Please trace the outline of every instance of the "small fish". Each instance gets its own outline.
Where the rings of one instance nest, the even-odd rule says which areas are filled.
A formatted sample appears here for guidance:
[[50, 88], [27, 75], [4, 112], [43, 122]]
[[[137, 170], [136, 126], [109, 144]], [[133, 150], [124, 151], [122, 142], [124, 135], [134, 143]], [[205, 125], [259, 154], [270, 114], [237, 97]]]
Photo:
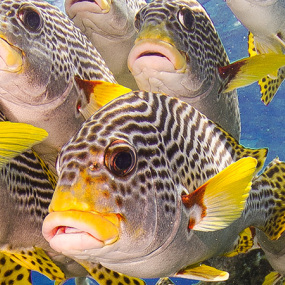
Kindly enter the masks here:
[[128, 70], [127, 61], [128, 55], [134, 43], [136, 32], [134, 25], [134, 19], [137, 11], [146, 4], [145, 0], [99, 0], [93, 1], [71, 0], [65, 0], [65, 7], [67, 15], [73, 20], [75, 24], [88, 38], [93, 44], [102, 56], [105, 61], [119, 83], [132, 89], [137, 89], [136, 83], [133, 77]]
[[250, 225], [257, 226], [272, 238], [278, 238], [283, 230], [282, 220], [277, 228], [275, 222], [284, 207], [284, 203], [275, 204], [268, 201], [279, 201], [281, 189], [272, 186], [265, 176], [254, 176], [261, 168], [267, 154], [267, 149], [245, 149], [232, 137], [190, 105], [176, 98], [165, 95], [141, 91], [127, 93], [105, 105], [83, 124], [81, 129], [63, 148], [59, 156], [57, 167], [59, 178], [55, 192], [43, 225], [43, 234], [53, 249], [66, 255], [91, 262], [95, 260], [107, 268], [139, 278], [152, 278], [172, 276], [211, 281], [225, 280], [229, 277], [226, 272], [201, 264], [206, 259], [229, 252], [239, 233]]
[[10, 121], [26, 123], [45, 129], [49, 134], [47, 139], [35, 147], [38, 154], [49, 164], [50, 168], [54, 167], [57, 154], [61, 147], [77, 131], [84, 120], [84, 110], [88, 108], [98, 109], [97, 105], [90, 106], [89, 99], [79, 95], [75, 75], [83, 79], [104, 80], [112, 83], [116, 83], [112, 74], [99, 54], [93, 46], [69, 18], [55, 7], [44, 1], [22, 0], [3, 0], [0, 5], [0, 109]]
[[59, 282], [63, 281], [70, 277], [85, 276], [91, 276], [100, 283], [106, 280], [112, 280], [113, 284], [131, 284], [144, 285], [143, 281], [125, 276], [115, 272], [106, 270], [105, 268], [96, 264], [91, 264], [78, 262], [54, 251], [45, 240], [41, 234], [41, 230], [43, 219], [48, 213], [48, 207], [51, 201], [56, 182], [56, 178], [49, 170], [47, 166], [34, 151], [28, 150], [30, 147], [39, 142], [47, 136], [46, 131], [32, 126], [21, 123], [14, 123], [6, 121], [5, 117], [0, 111], [0, 188], [1, 192], [0, 207], [0, 225], [1, 229], [0, 236], [0, 280], [1, 284], [31, 284], [31, 270], [37, 271], [43, 274], [52, 280]]
[[[232, 11], [241, 23], [250, 31], [249, 35], [248, 48], [250, 56], [254, 56], [257, 54], [284, 54], [285, 48], [285, 24], [284, 20], [285, 8], [285, 4], [283, 0], [225, 0], [227, 4]], [[261, 99], [266, 105], [270, 103], [285, 77], [285, 66], [269, 74], [259, 81], [262, 96]]]

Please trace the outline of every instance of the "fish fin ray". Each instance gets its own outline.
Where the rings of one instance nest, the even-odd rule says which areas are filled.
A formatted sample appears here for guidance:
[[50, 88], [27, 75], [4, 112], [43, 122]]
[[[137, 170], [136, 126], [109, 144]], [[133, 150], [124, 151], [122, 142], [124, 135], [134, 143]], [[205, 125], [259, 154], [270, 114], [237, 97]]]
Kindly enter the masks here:
[[5, 164], [11, 159], [23, 152], [29, 149], [36, 144], [40, 143], [44, 139], [48, 136], [47, 132], [40, 128], [35, 127], [31, 125], [22, 123], [15, 123], [7, 121], [0, 122], [1, 126], [0, 133], [0, 168]]
[[80, 79], [76, 75], [75, 80], [79, 89], [80, 94], [83, 94], [85, 104], [78, 109], [82, 114], [85, 119], [88, 119], [92, 115], [100, 108], [114, 99], [120, 96], [130, 92], [132, 90], [119, 84], [107, 82], [99, 80], [94, 80], [92, 81]]
[[270, 272], [268, 275], [266, 275], [264, 280], [262, 284], [263, 285], [273, 285], [277, 283], [278, 281], [283, 280], [284, 283], [284, 277], [279, 273], [275, 271]]
[[229, 273], [224, 271], [219, 270], [213, 267], [208, 266], [203, 264], [199, 265], [192, 265], [182, 269], [173, 276], [177, 277], [191, 279], [195, 280], [208, 281], [224, 281], [228, 279], [229, 277]]
[[79, 260], [75, 260], [86, 269], [93, 279], [95, 279], [99, 284], [103, 284], [102, 276], [104, 276], [104, 279], [108, 280], [112, 280], [112, 285], [119, 285], [123, 284], [136, 285], [145, 285], [145, 282], [141, 279], [125, 275], [106, 268], [100, 264], [98, 263], [92, 263], [87, 261]]
[[242, 212], [251, 187], [253, 176], [256, 170], [257, 160], [251, 157], [245, 157], [233, 163], [213, 177], [200, 187], [190, 194], [182, 196], [182, 201], [186, 208], [188, 208], [190, 213], [189, 229], [200, 231], [213, 231], [222, 229], [228, 226], [235, 220], [239, 218]]
[[18, 250], [2, 249], [3, 254], [4, 254], [23, 267], [27, 268], [27, 269], [36, 271], [44, 275], [52, 280], [61, 281], [65, 280], [65, 276], [61, 269], [56, 265], [54, 263], [45, 252], [42, 248], [33, 247], [28, 249], [26, 248]]

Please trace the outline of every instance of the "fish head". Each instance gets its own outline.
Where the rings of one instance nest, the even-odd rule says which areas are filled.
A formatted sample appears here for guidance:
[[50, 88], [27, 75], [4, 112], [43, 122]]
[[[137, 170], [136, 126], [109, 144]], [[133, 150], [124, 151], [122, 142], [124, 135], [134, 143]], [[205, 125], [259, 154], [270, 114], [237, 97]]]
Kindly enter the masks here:
[[160, 0], [149, 3], [138, 12], [136, 16], [135, 25], [138, 30], [138, 35], [134, 46], [129, 55], [128, 62], [129, 68], [136, 80], [139, 88], [155, 92], [163, 92], [170, 95], [178, 94], [182, 97], [195, 98], [205, 96], [211, 92], [218, 80], [216, 77], [217, 73], [217, 66], [226, 64], [227, 58], [214, 27], [206, 12], [198, 2], [193, 0], [187, 1], [169, 0], [171, 1]]
[[[132, 97], [121, 96], [126, 99], [120, 100], [123, 106], [112, 104], [110, 112], [104, 107], [87, 121], [76, 136], [63, 148], [58, 160], [57, 168], [59, 176], [58, 183], [49, 209], [50, 213], [46, 218], [43, 227], [43, 235], [49, 242], [52, 248], [69, 256], [84, 259], [106, 261], [131, 260], [158, 251], [163, 245], [171, 242], [180, 223], [180, 212], [176, 206], [178, 202], [175, 184], [171, 177], [171, 172], [164, 157], [163, 143], [158, 143], [162, 138], [160, 133], [150, 122], [141, 120], [140, 130], [145, 133], [141, 136], [136, 123], [131, 120], [127, 113], [121, 112], [125, 105], [132, 108]], [[139, 100], [140, 107], [136, 104], [133, 108], [144, 110], [149, 108], [143, 100]], [[126, 104], [123, 100], [129, 100]]]
[[74, 69], [68, 57], [68, 52], [66, 48], [66, 40], [62, 27], [66, 25], [70, 25], [67, 18], [56, 8], [43, 1], [3, 0], [0, 4], [0, 97], [6, 100], [17, 104], [36, 105], [43, 105], [54, 101], [63, 95], [70, 92], [70, 83], [72, 80], [72, 73], [66, 71]]

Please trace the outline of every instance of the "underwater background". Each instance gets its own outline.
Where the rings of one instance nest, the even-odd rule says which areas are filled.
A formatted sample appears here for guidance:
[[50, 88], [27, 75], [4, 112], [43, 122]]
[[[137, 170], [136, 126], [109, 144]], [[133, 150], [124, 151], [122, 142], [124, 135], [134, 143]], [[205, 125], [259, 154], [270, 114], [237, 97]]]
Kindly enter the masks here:
[[[260, 94], [259, 87], [256, 83], [250, 86], [238, 89], [242, 128], [241, 135], [241, 144], [246, 147], [259, 148], [267, 147], [269, 149], [266, 166], [273, 158], [278, 157], [284, 161], [285, 159], [285, 152], [284, 148], [285, 142], [285, 138], [283, 116], [285, 108], [285, 98], [283, 94], [285, 91], [284, 83], [279, 89], [272, 102], [266, 107], [260, 99]], [[219, 34], [231, 62], [248, 56], [247, 47], [247, 36], [248, 32], [235, 17], [227, 6], [224, 0], [200, 0], [199, 2], [203, 5], [211, 18]], [[33, 271], [33, 284], [50, 285], [54, 283], [47, 278]], [[197, 283], [197, 281], [191, 281], [184, 279], [171, 278], [174, 283], [181, 285], [188, 284], [188, 285]], [[49, 0], [48, 2], [57, 6], [64, 12], [64, 0]], [[148, 285], [154, 285], [158, 279], [146, 280]], [[75, 284], [73, 280], [69, 280], [65, 284], [71, 285]], [[97, 284], [95, 281], [90, 284]]]

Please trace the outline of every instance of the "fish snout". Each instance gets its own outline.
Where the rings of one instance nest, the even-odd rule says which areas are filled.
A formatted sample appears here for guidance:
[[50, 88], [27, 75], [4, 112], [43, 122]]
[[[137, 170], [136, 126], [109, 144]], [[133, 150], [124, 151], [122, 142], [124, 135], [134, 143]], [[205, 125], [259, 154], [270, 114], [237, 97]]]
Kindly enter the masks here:
[[121, 219], [121, 214], [109, 213], [105, 214], [93, 212], [87, 212], [72, 210], [68, 211], [52, 212], [45, 219], [43, 223], [42, 232], [43, 236], [50, 244], [53, 249], [67, 255], [74, 255], [79, 256], [87, 250], [100, 249], [106, 246], [115, 243], [119, 238], [119, 230]]

